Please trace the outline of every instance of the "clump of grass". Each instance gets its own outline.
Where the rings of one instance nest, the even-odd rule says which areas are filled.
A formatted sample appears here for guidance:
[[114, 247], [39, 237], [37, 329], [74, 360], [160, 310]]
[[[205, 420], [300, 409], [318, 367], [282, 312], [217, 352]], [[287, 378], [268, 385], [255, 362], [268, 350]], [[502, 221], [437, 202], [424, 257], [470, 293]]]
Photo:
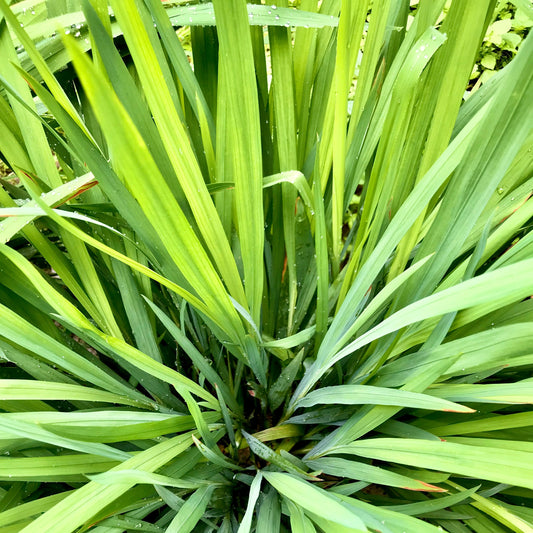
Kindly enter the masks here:
[[[463, 103], [463, 96], [484, 35], [494, 16], [495, 0], [462, 3], [422, 0], [410, 21], [410, 2], [303, 0], [298, 6], [246, 4], [244, 0], [214, 0], [214, 4], [128, 0], [82, 0], [65, 6], [44, 1], [9, 3], [0, 0], [0, 153], [19, 181], [0, 184], [0, 357], [0, 531], [34, 533], [135, 531], [272, 533], [276, 532], [527, 531], [533, 529], [531, 424], [532, 266], [532, 38], [526, 38], [513, 60]], [[184, 51], [177, 27], [190, 26], [190, 54]]]

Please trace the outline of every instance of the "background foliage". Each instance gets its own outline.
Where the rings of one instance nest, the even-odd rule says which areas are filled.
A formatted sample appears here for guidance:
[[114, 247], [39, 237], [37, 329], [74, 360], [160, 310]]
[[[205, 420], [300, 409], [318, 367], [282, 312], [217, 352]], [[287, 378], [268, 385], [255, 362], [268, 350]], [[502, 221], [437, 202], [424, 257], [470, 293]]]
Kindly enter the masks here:
[[495, 9], [496, 19], [489, 26], [473, 72], [473, 79], [480, 79], [479, 83], [488, 80], [494, 72], [507, 64], [513, 58], [525, 37], [529, 32], [533, 22], [530, 12], [520, 3], [516, 6], [511, 2], [499, 1]]

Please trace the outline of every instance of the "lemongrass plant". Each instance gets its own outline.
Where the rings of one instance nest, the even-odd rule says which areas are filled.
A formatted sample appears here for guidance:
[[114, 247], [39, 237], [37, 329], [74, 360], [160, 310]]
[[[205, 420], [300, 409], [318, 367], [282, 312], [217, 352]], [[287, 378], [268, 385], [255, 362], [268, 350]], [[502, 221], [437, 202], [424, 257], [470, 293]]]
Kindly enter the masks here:
[[[533, 153], [533, 37], [526, 38], [513, 61], [474, 93], [464, 94], [497, 0], [421, 0], [413, 10], [408, 0], [301, 0], [297, 5], [221, 0], [212, 3], [145, 0], [0, 0], [0, 156], [14, 174], [0, 180], [0, 527], [2, 533], [212, 532], [484, 532], [533, 531], [533, 380], [529, 377], [533, 362]], [[531, 17], [531, 3], [516, 0], [518, 8]]]

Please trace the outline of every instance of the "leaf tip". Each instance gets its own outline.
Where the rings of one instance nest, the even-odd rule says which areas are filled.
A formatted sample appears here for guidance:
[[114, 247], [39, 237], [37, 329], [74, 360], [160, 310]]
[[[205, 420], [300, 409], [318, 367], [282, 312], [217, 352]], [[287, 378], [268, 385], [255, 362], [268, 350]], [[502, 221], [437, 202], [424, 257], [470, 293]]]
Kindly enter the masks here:
[[448, 490], [428, 483], [424, 482], [420, 480], [415, 480], [419, 483], [424, 487], [419, 488], [405, 487], [401, 487], [407, 490], [420, 491], [438, 492], [440, 493], [444, 492], [448, 492]]

